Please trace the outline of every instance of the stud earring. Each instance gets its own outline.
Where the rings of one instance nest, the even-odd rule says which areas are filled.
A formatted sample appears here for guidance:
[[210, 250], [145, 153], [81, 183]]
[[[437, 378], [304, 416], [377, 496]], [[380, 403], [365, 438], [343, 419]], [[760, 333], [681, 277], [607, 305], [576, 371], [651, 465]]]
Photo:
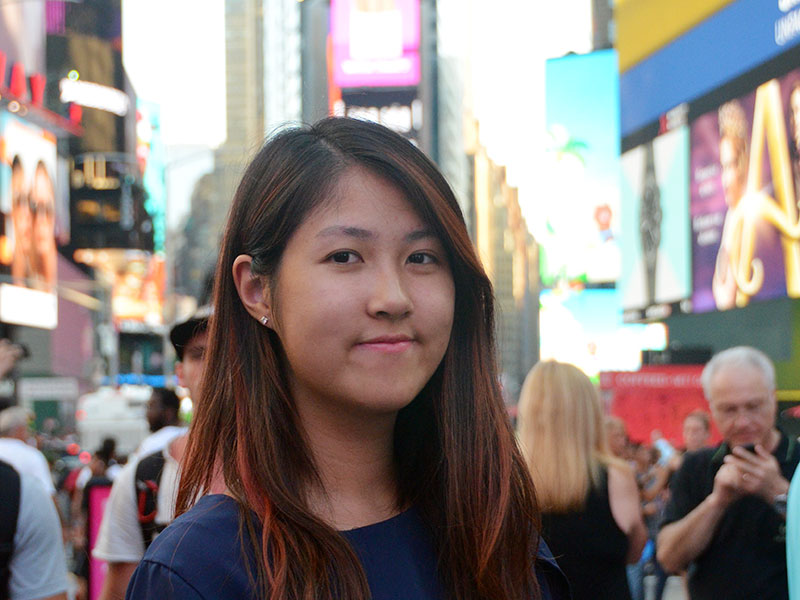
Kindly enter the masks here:
[[265, 315], [260, 318], [260, 320], [261, 324], [265, 326], [268, 324], [269, 320], [269, 318]]

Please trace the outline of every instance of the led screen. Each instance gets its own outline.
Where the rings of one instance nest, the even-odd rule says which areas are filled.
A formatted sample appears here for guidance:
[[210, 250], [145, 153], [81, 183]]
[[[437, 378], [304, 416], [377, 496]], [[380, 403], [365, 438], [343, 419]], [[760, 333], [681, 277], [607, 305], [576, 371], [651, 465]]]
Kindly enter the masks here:
[[52, 134], [8, 113], [0, 114], [0, 273], [6, 275], [0, 295], [0, 320], [33, 326], [52, 328], [56, 325], [56, 306], [55, 287], [57, 282], [56, 219], [56, 140]]
[[693, 307], [695, 311], [724, 310], [745, 305], [752, 301], [785, 296], [800, 297], [800, 246], [798, 226], [798, 182], [800, 178], [800, 130], [797, 125], [800, 114], [800, 68], [779, 79], [772, 79], [748, 94], [725, 103], [695, 120], [691, 127], [691, 200], [693, 279]]
[[75, 252], [76, 261], [94, 267], [98, 279], [104, 282], [111, 290], [111, 307], [113, 320], [118, 329], [128, 332], [136, 332], [147, 331], [149, 327], [157, 327], [163, 324], [163, 309], [165, 289], [165, 263], [163, 255], [136, 250], [108, 249], [97, 250], [81, 249]]
[[420, 0], [384, 0], [377, 2], [366, 0], [331, 0], [331, 29], [333, 45], [333, 58], [334, 82], [341, 88], [399, 86], [416, 86], [420, 80]]
[[153, 229], [153, 247], [155, 252], [163, 253], [165, 249], [166, 229], [167, 194], [166, 189], [166, 171], [167, 167], [166, 150], [162, 137], [161, 120], [159, 106], [155, 104], [137, 100], [136, 127], [136, 157], [146, 193], [144, 208], [151, 218]]
[[619, 117], [617, 63], [615, 51], [601, 51], [586, 55], [577, 55], [546, 61], [546, 123], [548, 132], [541, 190], [536, 196], [529, 227], [540, 246], [540, 271], [543, 284], [549, 287], [562, 280], [595, 283], [616, 281], [620, 274], [619, 225]]
[[688, 176], [689, 127], [681, 127], [658, 137], [625, 153], [621, 160], [621, 228], [625, 235], [620, 238], [622, 265], [619, 287], [626, 321], [637, 321], [652, 317], [662, 317], [664, 310], [671, 312], [671, 304], [687, 299], [691, 293], [691, 284]]

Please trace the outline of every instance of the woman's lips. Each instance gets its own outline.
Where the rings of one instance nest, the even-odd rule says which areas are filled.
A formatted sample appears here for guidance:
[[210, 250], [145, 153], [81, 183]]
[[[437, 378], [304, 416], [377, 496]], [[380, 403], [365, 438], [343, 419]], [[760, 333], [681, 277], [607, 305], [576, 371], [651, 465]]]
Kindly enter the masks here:
[[410, 348], [414, 341], [413, 339], [406, 336], [388, 336], [368, 340], [358, 344], [358, 346], [368, 350], [389, 354], [402, 352]]

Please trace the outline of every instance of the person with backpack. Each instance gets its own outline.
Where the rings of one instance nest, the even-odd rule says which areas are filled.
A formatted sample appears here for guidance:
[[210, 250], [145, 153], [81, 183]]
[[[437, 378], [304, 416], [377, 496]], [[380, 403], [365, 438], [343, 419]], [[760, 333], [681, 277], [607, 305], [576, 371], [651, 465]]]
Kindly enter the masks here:
[[68, 586], [66, 562], [59, 518], [49, 493], [34, 475], [18, 472], [8, 463], [0, 461], [0, 600], [66, 600]]
[[[173, 438], [162, 448], [131, 462], [122, 469], [115, 479], [92, 556], [108, 563], [108, 569], [99, 600], [116, 600], [124, 598], [129, 579], [151, 542], [173, 518], [181, 460], [186, 439], [185, 434]], [[175, 369], [180, 385], [187, 388], [192, 399], [199, 398], [199, 383], [202, 376], [209, 308], [201, 308], [193, 317], [174, 326], [169, 334], [178, 358]]]

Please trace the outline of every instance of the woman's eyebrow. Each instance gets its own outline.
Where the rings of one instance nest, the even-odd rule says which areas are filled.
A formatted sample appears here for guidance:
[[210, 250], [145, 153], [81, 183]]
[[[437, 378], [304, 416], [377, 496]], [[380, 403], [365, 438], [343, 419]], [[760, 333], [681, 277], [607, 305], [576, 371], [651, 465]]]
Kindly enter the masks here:
[[438, 236], [430, 229], [424, 229], [416, 230], [411, 232], [404, 237], [407, 242], [413, 242], [429, 238], [438, 239]]
[[[375, 232], [361, 228], [352, 226], [334, 225], [325, 228], [316, 234], [317, 238], [331, 237], [340, 235], [355, 238], [361, 240], [367, 240], [376, 238], [377, 234]], [[430, 238], [439, 239], [431, 229], [426, 228], [413, 231], [404, 236], [405, 241], [412, 242]]]
[[362, 240], [370, 239], [376, 237], [375, 233], [371, 231], [356, 227], [350, 226], [335, 225], [326, 228], [320, 231], [315, 237], [330, 237], [340, 235], [356, 238]]

